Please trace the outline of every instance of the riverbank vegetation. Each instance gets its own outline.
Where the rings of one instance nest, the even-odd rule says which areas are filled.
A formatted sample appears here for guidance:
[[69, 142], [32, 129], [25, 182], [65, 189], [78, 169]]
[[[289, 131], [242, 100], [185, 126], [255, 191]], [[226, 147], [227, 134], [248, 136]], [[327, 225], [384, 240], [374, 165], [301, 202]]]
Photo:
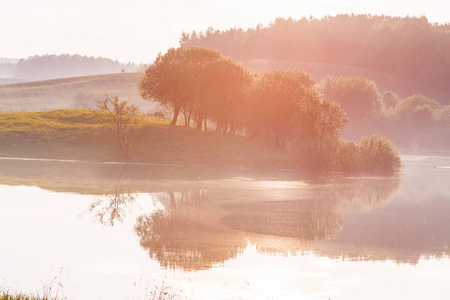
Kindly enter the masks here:
[[442, 105], [436, 101], [423, 95], [414, 95], [401, 99], [392, 91], [380, 92], [375, 82], [370, 81], [363, 77], [328, 76], [319, 82], [318, 88], [325, 98], [330, 99], [340, 104], [342, 108], [346, 111], [350, 121], [349, 127], [342, 131], [344, 137], [354, 140], [377, 133], [394, 141], [397, 146], [405, 148], [438, 149], [450, 149], [450, 105]]
[[[398, 173], [401, 168], [400, 155], [391, 142], [378, 136], [363, 139], [358, 143], [342, 140], [340, 131], [348, 126], [349, 120], [341, 105], [350, 111], [349, 116], [359, 124], [377, 114], [382, 106], [372, 85], [367, 91], [364, 79], [351, 80], [358, 83], [355, 93], [361, 92], [371, 100], [354, 100], [354, 90], [342, 100], [332, 101], [326, 96], [332, 92], [347, 91], [339, 85], [320, 91], [310, 74], [299, 69], [252, 74], [242, 66], [210, 49], [194, 47], [171, 49], [164, 55], [160, 55], [148, 69], [139, 85], [142, 98], [156, 102], [173, 112], [172, 121], [142, 115], [138, 107], [116, 97], [108, 97], [101, 102], [97, 101], [97, 110], [65, 110], [30, 113], [12, 113], [0, 114], [0, 154], [10, 156], [95, 160], [106, 161], [128, 161], [164, 164], [211, 165], [229, 165], [251, 167], [291, 168], [314, 173], [334, 171], [390, 175]], [[124, 115], [123, 112], [132, 112], [132, 116]], [[329, 78], [329, 85], [337, 80]]]
[[[269, 147], [278, 150], [287, 149], [292, 153], [298, 168], [314, 172], [332, 171], [346, 169], [357, 172], [372, 172], [364, 167], [365, 163], [352, 163], [352, 167], [344, 166], [348, 161], [337, 155], [349, 147], [339, 146], [346, 142], [341, 139], [340, 130], [348, 127], [349, 119], [339, 103], [323, 97], [323, 93], [315, 87], [316, 82], [309, 74], [300, 70], [276, 71], [253, 75], [243, 67], [230, 59], [222, 57], [219, 52], [210, 49], [194, 47], [187, 48], [171, 48], [165, 55], [160, 54], [155, 61], [145, 72], [144, 78], [139, 85], [141, 96], [145, 99], [157, 102], [174, 112], [170, 125], [175, 126], [181, 112], [186, 128], [194, 123], [198, 129], [208, 130], [207, 124], [212, 125], [214, 131], [220, 135], [241, 135], [264, 140]], [[370, 90], [366, 91], [365, 86], [360, 84], [354, 91], [361, 92], [370, 99], [353, 99], [350, 94], [340, 101], [350, 112], [350, 116], [360, 124], [359, 120], [365, 120], [380, 110], [381, 103], [378, 99], [376, 88], [369, 84]], [[364, 147], [366, 140], [360, 141], [352, 155], [366, 156], [375, 156], [390, 153], [390, 165], [382, 164], [385, 168], [377, 167], [375, 173], [395, 174], [401, 169], [400, 156], [391, 143], [378, 137], [367, 139], [374, 142], [374, 147]], [[364, 84], [366, 79], [357, 79]], [[342, 87], [337, 85], [337, 90], [342, 91]]]
[[94, 161], [121, 161], [166, 164], [248, 167], [277, 168], [288, 168], [292, 166], [292, 160], [288, 151], [276, 151], [265, 146], [264, 142], [257, 140], [249, 142], [246, 137], [217, 135], [211, 132], [205, 132], [182, 126], [169, 126], [169, 120], [159, 118], [151, 116], [146, 116], [135, 130], [128, 157], [123, 157], [117, 144], [115, 133], [107, 122], [98, 118], [89, 110], [58, 110], [43, 112], [30, 112], [0, 113], [0, 156], [39, 158], [64, 159], [74, 159]]
[[35, 296], [30, 294], [24, 294], [20, 293], [16, 294], [5, 292], [7, 293], [3, 292], [0, 295], [0, 300], [57, 300], [58, 298], [43, 296]]
[[[298, 169], [306, 172], [321, 173], [332, 171], [390, 175], [398, 173], [401, 168], [400, 156], [393, 143], [381, 136], [392, 136], [408, 145], [435, 131], [437, 136], [445, 137], [449, 133], [448, 108], [431, 99], [417, 94], [401, 101], [393, 91], [380, 94], [375, 83], [363, 77], [341, 77], [329, 76], [317, 83], [310, 74], [298, 69], [273, 71], [253, 74], [241, 65], [211, 49], [195, 47], [170, 49], [147, 68], [138, 88], [141, 97], [171, 112], [171, 121], [144, 114], [134, 103], [122, 100], [116, 96], [92, 97], [86, 92], [87, 97], [74, 97], [92, 110], [65, 110], [29, 113], [0, 114], [1, 154], [11, 156], [96, 160], [105, 161], [127, 161], [170, 164], [255, 166]], [[127, 122], [124, 110], [133, 114]], [[440, 139], [443, 144], [449, 139]]]

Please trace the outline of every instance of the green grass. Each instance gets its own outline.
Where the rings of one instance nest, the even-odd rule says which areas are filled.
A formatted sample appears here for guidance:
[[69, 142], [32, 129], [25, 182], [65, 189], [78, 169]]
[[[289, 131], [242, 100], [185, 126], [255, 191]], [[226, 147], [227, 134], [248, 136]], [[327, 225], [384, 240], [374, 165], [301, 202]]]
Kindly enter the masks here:
[[83, 92], [92, 93], [99, 95], [108, 94], [115, 95], [122, 99], [130, 98], [132, 103], [140, 104], [144, 109], [152, 109], [155, 104], [143, 100], [140, 96], [137, 87], [138, 82], [143, 78], [143, 73], [121, 73], [119, 74], [114, 74], [87, 76], [21, 83], [0, 85], [0, 112], [27, 111], [39, 111], [59, 109], [67, 109], [74, 108], [74, 100], [76, 95]]
[[1, 294], [0, 295], [0, 300], [56, 300], [57, 298], [42, 296], [44, 297], [31, 295], [23, 294], [15, 294], [7, 293], [3, 293]]
[[[114, 130], [94, 117], [89, 110], [56, 110], [44, 112], [30, 112], [0, 113], [0, 156], [36, 158], [73, 159], [100, 161], [123, 161], [124, 159], [120, 154], [115, 136]], [[152, 117], [146, 117], [143, 123], [135, 132], [133, 141], [130, 147], [130, 157], [126, 160], [134, 162], [190, 165], [213, 166], [234, 166], [276, 168], [288, 168], [292, 166], [292, 159], [288, 151], [276, 151], [267, 148], [265, 144], [259, 141], [250, 142], [247, 138], [240, 136], [225, 136], [210, 132], [199, 131], [193, 128], [187, 128], [182, 126], [172, 127], [168, 126], [169, 121]]]

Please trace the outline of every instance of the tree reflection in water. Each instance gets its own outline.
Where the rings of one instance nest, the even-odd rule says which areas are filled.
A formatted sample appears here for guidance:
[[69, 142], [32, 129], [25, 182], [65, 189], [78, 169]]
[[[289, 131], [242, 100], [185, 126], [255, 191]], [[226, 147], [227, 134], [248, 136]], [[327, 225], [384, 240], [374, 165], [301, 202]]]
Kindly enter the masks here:
[[[345, 216], [349, 213], [359, 213], [370, 210], [383, 205], [391, 200], [398, 190], [401, 182], [400, 178], [355, 178], [351, 179], [335, 177], [325, 186], [319, 185], [310, 187], [302, 193], [303, 197], [298, 200], [280, 202], [276, 201], [261, 201], [245, 207], [236, 204], [228, 210], [235, 211], [223, 219], [224, 223], [233, 228], [261, 234], [248, 237], [251, 243], [256, 245], [258, 252], [274, 254], [293, 254], [306, 251], [313, 251], [314, 241], [328, 240], [333, 238], [341, 231], [345, 224]], [[265, 225], [258, 220], [264, 220]], [[346, 255], [342, 252], [341, 257]], [[275, 237], [286, 237], [281, 239]]]
[[[352, 204], [344, 206], [344, 210], [352, 209], [357, 211], [371, 209], [389, 201], [400, 185], [399, 179], [370, 179], [361, 180], [339, 179], [323, 185], [312, 185], [291, 191], [283, 196], [278, 195], [273, 199], [278, 190], [254, 190], [249, 198], [248, 189], [213, 189], [176, 193], [172, 192], [158, 198], [163, 208], [151, 214], [138, 217], [135, 227], [141, 246], [149, 251], [150, 256], [156, 259], [164, 267], [192, 270], [208, 269], [215, 265], [236, 256], [250, 243], [255, 244], [259, 252], [278, 253], [294, 253], [308, 249], [315, 241], [334, 237], [343, 227], [345, 220], [342, 204]], [[286, 190], [280, 189], [282, 195]]]
[[117, 186], [115, 192], [111, 194], [103, 196], [102, 198], [96, 198], [89, 207], [89, 212], [94, 213], [94, 217], [100, 224], [105, 225], [114, 226], [116, 222], [122, 223], [125, 216], [127, 212], [135, 201], [135, 196], [128, 192], [121, 192], [119, 186]]
[[88, 209], [90, 213], [94, 214], [94, 219], [103, 225], [110, 226], [114, 226], [116, 222], [122, 223], [127, 213], [135, 203], [136, 197], [131, 192], [126, 179], [127, 170], [125, 165], [121, 169], [120, 175], [116, 182], [112, 192], [108, 194], [95, 198]]
[[200, 270], [210, 268], [235, 256], [248, 245], [245, 238], [239, 233], [208, 221], [198, 212], [198, 207], [204, 205], [208, 195], [204, 189], [195, 191], [177, 193], [169, 192], [167, 196], [160, 197], [160, 202], [164, 205], [164, 209], [159, 210], [150, 215], [138, 216], [135, 228], [136, 233], [140, 239], [141, 246], [149, 251], [151, 257], [157, 259], [162, 266], [172, 268], [180, 268], [186, 270]]

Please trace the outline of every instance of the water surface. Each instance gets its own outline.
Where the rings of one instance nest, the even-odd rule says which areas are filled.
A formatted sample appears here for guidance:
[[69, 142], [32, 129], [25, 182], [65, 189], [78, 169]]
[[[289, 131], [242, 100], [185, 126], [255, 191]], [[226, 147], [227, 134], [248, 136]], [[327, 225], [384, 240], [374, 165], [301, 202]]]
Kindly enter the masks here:
[[0, 160], [0, 287], [14, 291], [29, 292], [48, 292], [72, 299], [151, 299], [154, 292], [163, 291], [182, 299], [273, 299], [446, 299], [450, 293], [450, 263], [448, 247], [450, 243], [450, 158], [443, 156], [402, 156], [405, 166], [402, 175], [395, 178], [348, 177], [338, 174], [322, 178], [310, 178], [288, 171], [187, 168], [176, 166], [151, 166], [102, 164], [75, 162]]

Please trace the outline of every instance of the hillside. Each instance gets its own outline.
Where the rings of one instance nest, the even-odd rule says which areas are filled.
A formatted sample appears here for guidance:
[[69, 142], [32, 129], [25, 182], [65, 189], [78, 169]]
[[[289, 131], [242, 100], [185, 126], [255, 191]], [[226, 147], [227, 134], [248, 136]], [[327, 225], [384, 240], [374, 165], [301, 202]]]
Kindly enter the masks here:
[[80, 107], [82, 102], [93, 103], [98, 98], [102, 98], [107, 94], [116, 95], [123, 99], [130, 98], [132, 102], [141, 106], [143, 110], [151, 110], [155, 109], [155, 104], [144, 100], [140, 96], [137, 87], [138, 82], [142, 79], [144, 73], [122, 73], [118, 74], [99, 75], [57, 79], [51, 80], [28, 82], [4, 85], [0, 85], [0, 112], [25, 111], [40, 111]]
[[[43, 112], [30, 112], [0, 113], [0, 157], [14, 157], [98, 161], [116, 162], [124, 160], [120, 153], [114, 130], [103, 123], [87, 110], [56, 110]], [[254, 140], [250, 142], [247, 137], [237, 136], [225, 136], [211, 132], [207, 132], [181, 126], [174, 127], [168, 126], [169, 121], [152, 117], [146, 117], [141, 127], [135, 131], [135, 137], [130, 147], [130, 156], [127, 160], [132, 162], [158, 164], [208, 166], [275, 168], [290, 168], [293, 164], [291, 155], [286, 151], [277, 151], [267, 148], [264, 142]]]
[[424, 17], [399, 17], [368, 15], [341, 14], [334, 16], [325, 16], [321, 19], [309, 18], [295, 20], [291, 18], [278, 18], [267, 26], [260, 25], [249, 29], [233, 28], [221, 31], [210, 28], [203, 32], [182, 33], [179, 44], [184, 47], [197, 46], [218, 50], [222, 55], [241, 61], [260, 59], [282, 60], [342, 65], [373, 70], [399, 78], [404, 78], [414, 83], [407, 88], [438, 101], [442, 104], [450, 104], [448, 79], [450, 75], [450, 61], [448, 55], [450, 51], [450, 24], [431, 23]]
[[30, 80], [24, 79], [16, 78], [10, 77], [12, 78], [0, 78], [0, 85], [4, 85], [11, 84], [19, 83], [30, 82]]
[[311, 74], [314, 79], [318, 82], [324, 77], [328, 75], [351, 77], [352, 76], [363, 76], [370, 80], [375, 81], [380, 92], [393, 91], [398, 94], [402, 98], [407, 97], [420, 92], [414, 88], [417, 88], [413, 81], [374, 70], [343, 65], [325, 63], [305, 62], [289, 60], [271, 59], [251, 59], [253, 60], [241, 61], [240, 63], [251, 71], [256, 73], [277, 70], [283, 70], [295, 68], [301, 69]]

